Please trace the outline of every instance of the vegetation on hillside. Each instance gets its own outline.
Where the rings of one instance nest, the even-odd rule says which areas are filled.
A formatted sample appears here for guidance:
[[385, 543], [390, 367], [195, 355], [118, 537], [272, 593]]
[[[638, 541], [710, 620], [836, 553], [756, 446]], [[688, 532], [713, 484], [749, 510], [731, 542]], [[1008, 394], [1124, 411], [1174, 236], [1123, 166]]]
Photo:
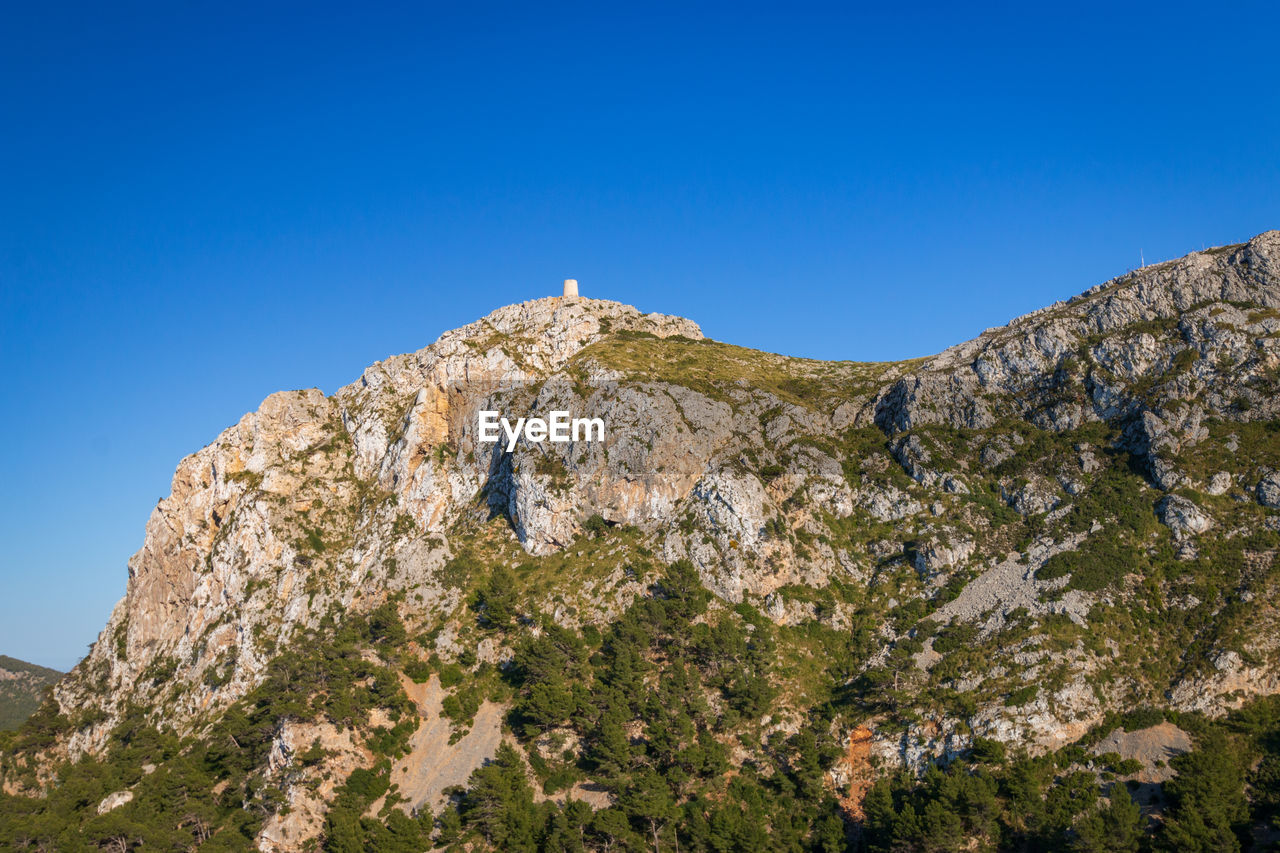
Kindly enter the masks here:
[[0, 654], [0, 731], [16, 729], [39, 707], [47, 689], [61, 677], [62, 673], [55, 670], [28, 663]]
[[[165, 850], [240, 851], [248, 849], [267, 817], [288, 807], [280, 783], [266, 772], [273, 743], [285, 721], [318, 720], [356, 731], [379, 763], [363, 773], [374, 780], [385, 777], [391, 759], [399, 755], [417, 722], [395, 672], [399, 649], [406, 636], [392, 604], [363, 617], [351, 615], [338, 626], [331, 622], [273, 660], [263, 684], [196, 735], [181, 739], [148, 723], [143, 709], [136, 708], [113, 731], [103, 756], [42, 767], [35, 752], [69, 726], [49, 702], [18, 731], [0, 735], [0, 757], [6, 780], [32, 789], [43, 780], [44, 797], [0, 795], [0, 848], [71, 851], [140, 848]], [[101, 815], [97, 807], [110, 793], [131, 791], [132, 800]], [[377, 708], [391, 719], [390, 727], [370, 727], [370, 714]], [[324, 755], [305, 752], [297, 758], [301, 764], [320, 762]]]

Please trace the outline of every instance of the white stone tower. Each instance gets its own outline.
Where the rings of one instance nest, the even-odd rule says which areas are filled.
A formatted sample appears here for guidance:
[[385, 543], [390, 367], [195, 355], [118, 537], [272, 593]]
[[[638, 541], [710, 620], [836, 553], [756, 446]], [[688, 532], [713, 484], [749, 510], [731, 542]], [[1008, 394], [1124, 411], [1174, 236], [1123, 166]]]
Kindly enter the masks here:
[[563, 297], [578, 297], [578, 283], [576, 279], [565, 279], [564, 282]]

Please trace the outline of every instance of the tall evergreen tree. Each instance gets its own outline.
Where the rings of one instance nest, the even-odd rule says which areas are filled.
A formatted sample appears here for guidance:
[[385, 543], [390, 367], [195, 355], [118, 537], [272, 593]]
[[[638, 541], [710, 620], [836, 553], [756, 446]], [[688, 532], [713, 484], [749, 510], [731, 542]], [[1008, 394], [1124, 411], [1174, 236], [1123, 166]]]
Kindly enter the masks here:
[[1145, 834], [1145, 821], [1136, 802], [1131, 798], [1123, 785], [1115, 785], [1105, 804], [1090, 811], [1076, 826], [1076, 836], [1072, 843], [1072, 849], [1081, 853], [1137, 853], [1141, 850]]
[[1178, 775], [1164, 786], [1171, 803], [1163, 828], [1163, 845], [1169, 849], [1193, 853], [1215, 851], [1226, 853], [1242, 849], [1239, 836], [1250, 814], [1244, 791], [1244, 773], [1228, 738], [1214, 728], [1199, 743], [1197, 749], [1174, 758], [1170, 763]]

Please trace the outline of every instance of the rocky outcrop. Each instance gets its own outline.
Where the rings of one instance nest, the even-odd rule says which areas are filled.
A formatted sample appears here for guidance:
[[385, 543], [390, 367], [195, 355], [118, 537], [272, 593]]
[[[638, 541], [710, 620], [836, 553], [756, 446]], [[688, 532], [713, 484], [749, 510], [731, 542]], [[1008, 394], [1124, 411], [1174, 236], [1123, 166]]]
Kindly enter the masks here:
[[[1273, 371], [1280, 356], [1280, 286], [1275, 275], [1280, 266], [1280, 231], [1269, 231], [1242, 245], [1196, 253], [1122, 276], [1071, 299], [1029, 314], [925, 361], [916, 372], [887, 388], [876, 403], [876, 423], [894, 433], [930, 423], [983, 429], [1001, 414], [1017, 414], [1049, 429], [1069, 429], [1088, 421], [1138, 414], [1145, 407], [1144, 394], [1158, 405], [1193, 399], [1215, 414], [1238, 415], [1243, 406], [1249, 418], [1274, 418], [1280, 410], [1280, 399], [1268, 395], [1255, 381]], [[1240, 309], [1238, 305], [1258, 306], [1263, 311]]]
[[132, 801], [134, 797], [133, 791], [124, 790], [111, 793], [100, 802], [97, 808], [97, 813], [101, 815], [120, 807]]
[[913, 565], [925, 578], [938, 576], [945, 571], [954, 569], [963, 565], [975, 551], [975, 542], [969, 537], [946, 537], [932, 536], [925, 542], [918, 546], [913, 557]]
[[1259, 503], [1268, 508], [1280, 508], [1280, 472], [1273, 471], [1268, 473], [1259, 481], [1256, 492]]
[[1042, 515], [1057, 507], [1061, 502], [1061, 498], [1055, 485], [1045, 478], [1036, 477], [1013, 492], [1005, 495], [1008, 505], [1024, 516]]
[[1161, 521], [1173, 531], [1175, 538], [1181, 539], [1203, 534], [1213, 526], [1213, 519], [1193, 502], [1179, 495], [1168, 495], [1157, 504], [1157, 512]]

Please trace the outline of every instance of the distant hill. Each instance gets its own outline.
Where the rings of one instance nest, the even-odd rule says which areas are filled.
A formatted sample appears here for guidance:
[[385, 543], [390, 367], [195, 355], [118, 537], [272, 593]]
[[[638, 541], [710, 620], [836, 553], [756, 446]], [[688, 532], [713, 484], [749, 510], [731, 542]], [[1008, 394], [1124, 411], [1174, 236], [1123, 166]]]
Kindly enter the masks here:
[[35, 711], [43, 699], [46, 689], [61, 678], [63, 673], [0, 654], [0, 730], [16, 729]]

